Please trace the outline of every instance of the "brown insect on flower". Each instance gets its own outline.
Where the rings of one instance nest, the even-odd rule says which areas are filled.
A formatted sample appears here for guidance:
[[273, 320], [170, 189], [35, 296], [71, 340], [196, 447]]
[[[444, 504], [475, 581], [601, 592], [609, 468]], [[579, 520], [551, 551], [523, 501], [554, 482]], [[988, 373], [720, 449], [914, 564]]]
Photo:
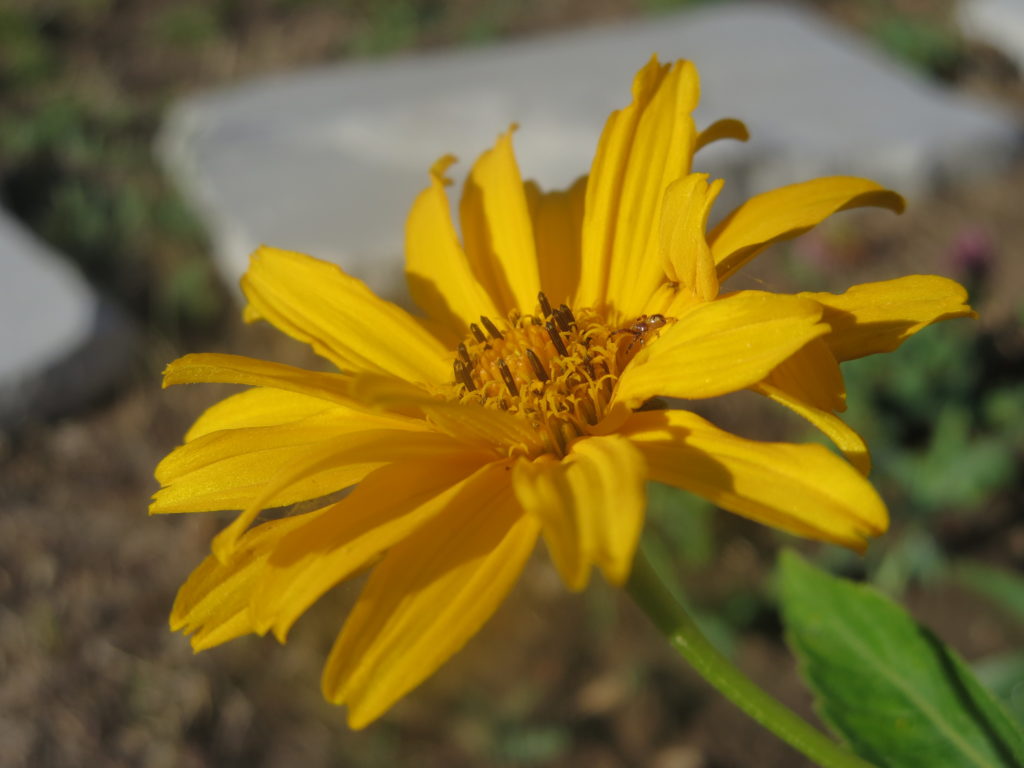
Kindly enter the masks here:
[[656, 336], [659, 331], [668, 324], [669, 320], [663, 315], [659, 313], [649, 315], [643, 314], [638, 317], [629, 325], [613, 332], [613, 336], [620, 334], [629, 334], [631, 337], [625, 347], [620, 346], [618, 363], [622, 366], [629, 362], [644, 346], [652, 337]]

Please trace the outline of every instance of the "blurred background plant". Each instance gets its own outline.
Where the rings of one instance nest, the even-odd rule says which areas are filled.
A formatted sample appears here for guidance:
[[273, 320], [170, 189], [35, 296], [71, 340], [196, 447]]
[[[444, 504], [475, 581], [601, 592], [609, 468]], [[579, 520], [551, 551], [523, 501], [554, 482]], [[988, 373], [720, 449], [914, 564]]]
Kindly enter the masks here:
[[[791, 755], [705, 691], [672, 657], [617, 593], [597, 583], [580, 599], [564, 595], [545, 566], [533, 570], [516, 597], [460, 662], [370, 732], [349, 735], [315, 690], [319, 664], [354, 587], [331, 598], [268, 665], [266, 641], [246, 640], [194, 660], [182, 640], [165, 630], [166, 612], [188, 563], [199, 562], [215, 521], [145, 520], [143, 513], [153, 465], [215, 394], [191, 389], [157, 399], [151, 378], [81, 419], [43, 426], [0, 452], [0, 496], [6, 509], [26, 511], [0, 522], [0, 656], [0, 742], [24, 746], [35, 765], [127, 764], [158, 765], [412, 764], [431, 765], [592, 765], [719, 766], [788, 764]], [[176, 96], [255, 75], [356, 57], [488, 41], [699, 4], [697, 0], [574, 0], [476, 3], [468, 0], [6, 0], [0, 7], [0, 202], [80, 267], [97, 287], [144, 323], [151, 371], [179, 352], [217, 347], [287, 358], [272, 335], [238, 327], [227, 292], [214, 276], [204, 230], [157, 167], [151, 147], [164, 110]], [[976, 663], [978, 673], [1024, 723], [1024, 528], [1018, 511], [1024, 496], [1024, 343], [1021, 306], [990, 300], [992, 267], [1021, 251], [1017, 206], [1023, 170], [1015, 167], [981, 193], [953, 188], [937, 201], [917, 201], [905, 220], [861, 226], [843, 219], [764, 262], [763, 280], [796, 289], [841, 290], [852, 282], [918, 271], [950, 273], [966, 281], [984, 318], [928, 329], [894, 354], [847, 364], [848, 418], [872, 446], [875, 482], [894, 511], [893, 531], [862, 560], [834, 548], [801, 547], [836, 572], [867, 577], [896, 595]], [[667, 487], [652, 486], [649, 537], [655, 566], [679, 587], [711, 638], [792, 703], [808, 708], [781, 636], [770, 574], [780, 538]], [[810, 3], [920, 72], [951, 87], [972, 88], [1020, 105], [1020, 79], [1007, 60], [956, 33], [950, 0], [821, 0]]]

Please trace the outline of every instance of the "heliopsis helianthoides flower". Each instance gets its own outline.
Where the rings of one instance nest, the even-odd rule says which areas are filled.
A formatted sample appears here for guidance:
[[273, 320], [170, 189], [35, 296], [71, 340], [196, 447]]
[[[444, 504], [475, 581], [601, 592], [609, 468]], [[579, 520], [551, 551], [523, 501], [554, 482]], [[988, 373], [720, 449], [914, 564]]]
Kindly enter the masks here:
[[[466, 643], [505, 598], [541, 536], [567, 588], [584, 589], [594, 565], [616, 586], [627, 580], [644, 520], [646, 482], [656, 480], [699, 494], [722, 508], [784, 531], [860, 550], [887, 526], [887, 510], [867, 480], [868, 454], [860, 438], [838, 419], [845, 393], [837, 362], [891, 349], [935, 320], [970, 314], [962, 287], [941, 277], [915, 276], [853, 287], [845, 293], [778, 294], [719, 286], [770, 243], [797, 236], [837, 211], [864, 205], [901, 210], [901, 197], [865, 179], [833, 176], [754, 196], [706, 233], [706, 220], [722, 183], [690, 171], [693, 154], [713, 139], [746, 137], [742, 123], [726, 119], [698, 132], [690, 115], [698, 99], [697, 73], [688, 61], [665, 66], [653, 60], [635, 76], [632, 103], [608, 118], [589, 174], [565, 191], [546, 192], [520, 178], [508, 132], [472, 166], [459, 203], [460, 241], [444, 188], [449, 156], [436, 163], [407, 220], [408, 285], [422, 318], [380, 298], [336, 266], [298, 253], [261, 247], [242, 281], [248, 321], [265, 320], [309, 346], [338, 370], [324, 373], [222, 353], [189, 355], [168, 365], [164, 385], [215, 381], [250, 386], [207, 410], [156, 472], [162, 486], [151, 507], [154, 513], [243, 510], [213, 541], [212, 552], [179, 591], [171, 626], [192, 634], [196, 650], [245, 634], [273, 632], [280, 641], [311, 604], [342, 580], [370, 569], [368, 579], [326, 662], [321, 685], [328, 700], [348, 706], [349, 724], [358, 728], [374, 720]], [[653, 398], [709, 398], [751, 388], [797, 411], [827, 433], [846, 457], [819, 445], [751, 441], [724, 431], [690, 411], [654, 408]], [[260, 511], [317, 499], [320, 507], [255, 524]]]

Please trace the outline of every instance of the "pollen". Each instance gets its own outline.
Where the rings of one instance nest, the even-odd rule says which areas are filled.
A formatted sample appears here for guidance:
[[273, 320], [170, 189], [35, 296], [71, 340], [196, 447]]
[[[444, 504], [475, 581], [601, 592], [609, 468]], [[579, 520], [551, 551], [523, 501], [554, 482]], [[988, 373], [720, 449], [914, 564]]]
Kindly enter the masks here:
[[575, 312], [564, 304], [553, 308], [544, 293], [540, 293], [535, 314], [513, 313], [499, 324], [487, 316], [469, 325], [470, 335], [458, 345], [453, 367], [453, 385], [457, 399], [507, 411], [527, 420], [538, 434], [544, 451], [564, 457], [572, 440], [589, 432], [602, 418], [610, 404], [616, 381], [624, 368], [641, 348], [667, 321], [660, 316], [642, 316], [624, 329], [612, 325], [590, 308]]

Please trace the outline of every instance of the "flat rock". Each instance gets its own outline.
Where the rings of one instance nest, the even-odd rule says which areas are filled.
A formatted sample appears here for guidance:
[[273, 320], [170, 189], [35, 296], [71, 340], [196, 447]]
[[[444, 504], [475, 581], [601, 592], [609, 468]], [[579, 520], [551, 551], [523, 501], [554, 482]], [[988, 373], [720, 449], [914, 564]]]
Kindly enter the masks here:
[[632, 74], [655, 52], [664, 60], [681, 57], [693, 60], [701, 71], [703, 98], [697, 113], [699, 127], [726, 115], [743, 119], [753, 133], [750, 143], [721, 142], [700, 153], [698, 168], [726, 178], [727, 196], [719, 210], [764, 189], [821, 175], [840, 173], [869, 176], [912, 196], [926, 193], [946, 180], [993, 172], [1019, 144], [1021, 128], [1006, 112], [928, 83], [853, 37], [802, 9], [765, 3], [724, 4], [610, 26], [596, 27], [492, 46], [382, 60], [354, 62], [243, 85], [188, 99], [170, 113], [160, 143], [163, 162], [208, 220], [222, 273], [232, 285], [245, 270], [251, 249], [262, 242], [333, 259], [386, 295], [401, 295], [400, 257], [406, 213], [434, 160], [448, 151], [461, 155], [463, 169], [513, 121], [522, 126], [514, 138], [523, 173], [547, 186], [565, 185], [587, 170], [606, 114], [628, 102]]
[[0, 208], [0, 298], [0, 429], [16, 428], [33, 421], [69, 414], [96, 398], [124, 376], [135, 347], [135, 328], [114, 306], [98, 297], [75, 268]]

